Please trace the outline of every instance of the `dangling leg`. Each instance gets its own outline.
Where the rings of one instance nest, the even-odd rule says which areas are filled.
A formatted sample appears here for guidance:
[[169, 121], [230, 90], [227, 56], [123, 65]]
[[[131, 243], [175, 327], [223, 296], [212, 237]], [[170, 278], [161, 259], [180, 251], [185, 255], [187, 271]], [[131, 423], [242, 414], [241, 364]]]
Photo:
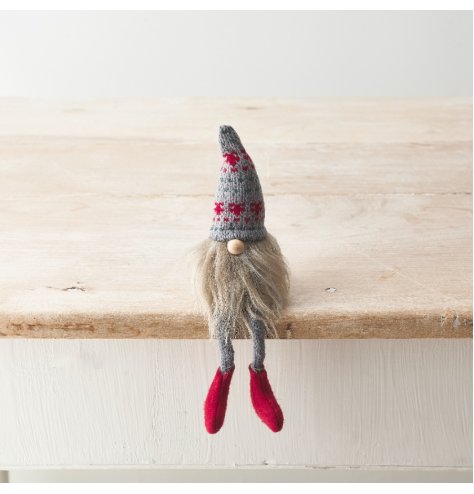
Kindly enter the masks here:
[[264, 324], [258, 320], [252, 320], [253, 349], [254, 353], [254, 359], [252, 365], [253, 370], [258, 372], [264, 369], [265, 349], [265, 332], [266, 332]]
[[204, 405], [206, 430], [211, 434], [217, 433], [221, 428], [224, 422], [230, 385], [235, 366], [234, 365], [234, 352], [231, 339], [226, 333], [224, 325], [219, 324], [217, 328], [218, 340], [221, 356], [221, 363], [217, 370], [208, 392]]
[[232, 344], [231, 338], [227, 335], [220, 333], [218, 340], [220, 350], [221, 358], [221, 363], [220, 368], [223, 373], [230, 371], [234, 366], [234, 350]]
[[266, 371], [263, 364], [265, 357], [265, 326], [262, 321], [253, 319], [251, 323], [252, 327], [254, 351], [254, 358], [253, 363], [249, 365], [250, 377], [250, 390], [252, 403], [256, 413], [259, 417], [273, 432], [277, 432], [282, 429], [284, 420], [282, 411], [274, 395], [268, 379]]

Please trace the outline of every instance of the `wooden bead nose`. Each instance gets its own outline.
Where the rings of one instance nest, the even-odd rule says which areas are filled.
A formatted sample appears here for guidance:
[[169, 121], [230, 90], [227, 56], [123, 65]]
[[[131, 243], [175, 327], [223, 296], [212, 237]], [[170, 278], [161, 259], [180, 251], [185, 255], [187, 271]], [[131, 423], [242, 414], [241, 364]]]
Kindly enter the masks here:
[[242, 253], [243, 252], [245, 248], [245, 244], [242, 240], [238, 239], [233, 239], [227, 242], [227, 248], [229, 253], [234, 255], [238, 255]]

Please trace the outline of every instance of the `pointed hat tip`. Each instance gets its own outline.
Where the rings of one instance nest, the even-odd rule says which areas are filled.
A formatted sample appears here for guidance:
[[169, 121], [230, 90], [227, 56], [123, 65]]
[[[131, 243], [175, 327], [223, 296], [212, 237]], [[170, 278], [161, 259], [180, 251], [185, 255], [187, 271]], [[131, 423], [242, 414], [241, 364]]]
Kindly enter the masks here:
[[219, 128], [219, 140], [222, 152], [237, 151], [243, 149], [243, 147], [239, 137], [235, 130], [231, 126], [227, 125], [221, 125]]

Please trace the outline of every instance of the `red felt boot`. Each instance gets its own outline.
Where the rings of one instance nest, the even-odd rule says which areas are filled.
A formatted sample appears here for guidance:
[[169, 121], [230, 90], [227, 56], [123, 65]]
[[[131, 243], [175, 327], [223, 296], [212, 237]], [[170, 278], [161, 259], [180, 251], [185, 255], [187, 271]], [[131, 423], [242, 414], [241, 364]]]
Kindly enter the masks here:
[[205, 418], [205, 426], [208, 433], [213, 434], [217, 433], [221, 428], [224, 422], [230, 385], [232, 377], [235, 367], [228, 371], [223, 373], [219, 367], [216, 373], [207, 395], [204, 406]]
[[278, 432], [282, 429], [284, 420], [282, 411], [274, 395], [268, 380], [267, 374], [265, 368], [257, 372], [249, 365], [250, 377], [250, 389], [252, 404], [259, 418], [274, 432]]

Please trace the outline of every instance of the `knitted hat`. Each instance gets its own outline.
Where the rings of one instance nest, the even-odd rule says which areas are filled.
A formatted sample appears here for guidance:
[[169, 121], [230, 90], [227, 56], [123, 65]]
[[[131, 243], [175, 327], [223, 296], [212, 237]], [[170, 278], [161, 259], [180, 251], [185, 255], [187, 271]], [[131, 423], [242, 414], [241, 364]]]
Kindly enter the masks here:
[[233, 239], [239, 239], [245, 241], [255, 241], [262, 240], [267, 234], [264, 224], [265, 209], [263, 197], [259, 179], [253, 163], [243, 146], [238, 135], [231, 126], [220, 126], [219, 139], [224, 162], [221, 167], [216, 197], [214, 205], [214, 214], [213, 223], [210, 230], [210, 238], [217, 241], [227, 241]]

